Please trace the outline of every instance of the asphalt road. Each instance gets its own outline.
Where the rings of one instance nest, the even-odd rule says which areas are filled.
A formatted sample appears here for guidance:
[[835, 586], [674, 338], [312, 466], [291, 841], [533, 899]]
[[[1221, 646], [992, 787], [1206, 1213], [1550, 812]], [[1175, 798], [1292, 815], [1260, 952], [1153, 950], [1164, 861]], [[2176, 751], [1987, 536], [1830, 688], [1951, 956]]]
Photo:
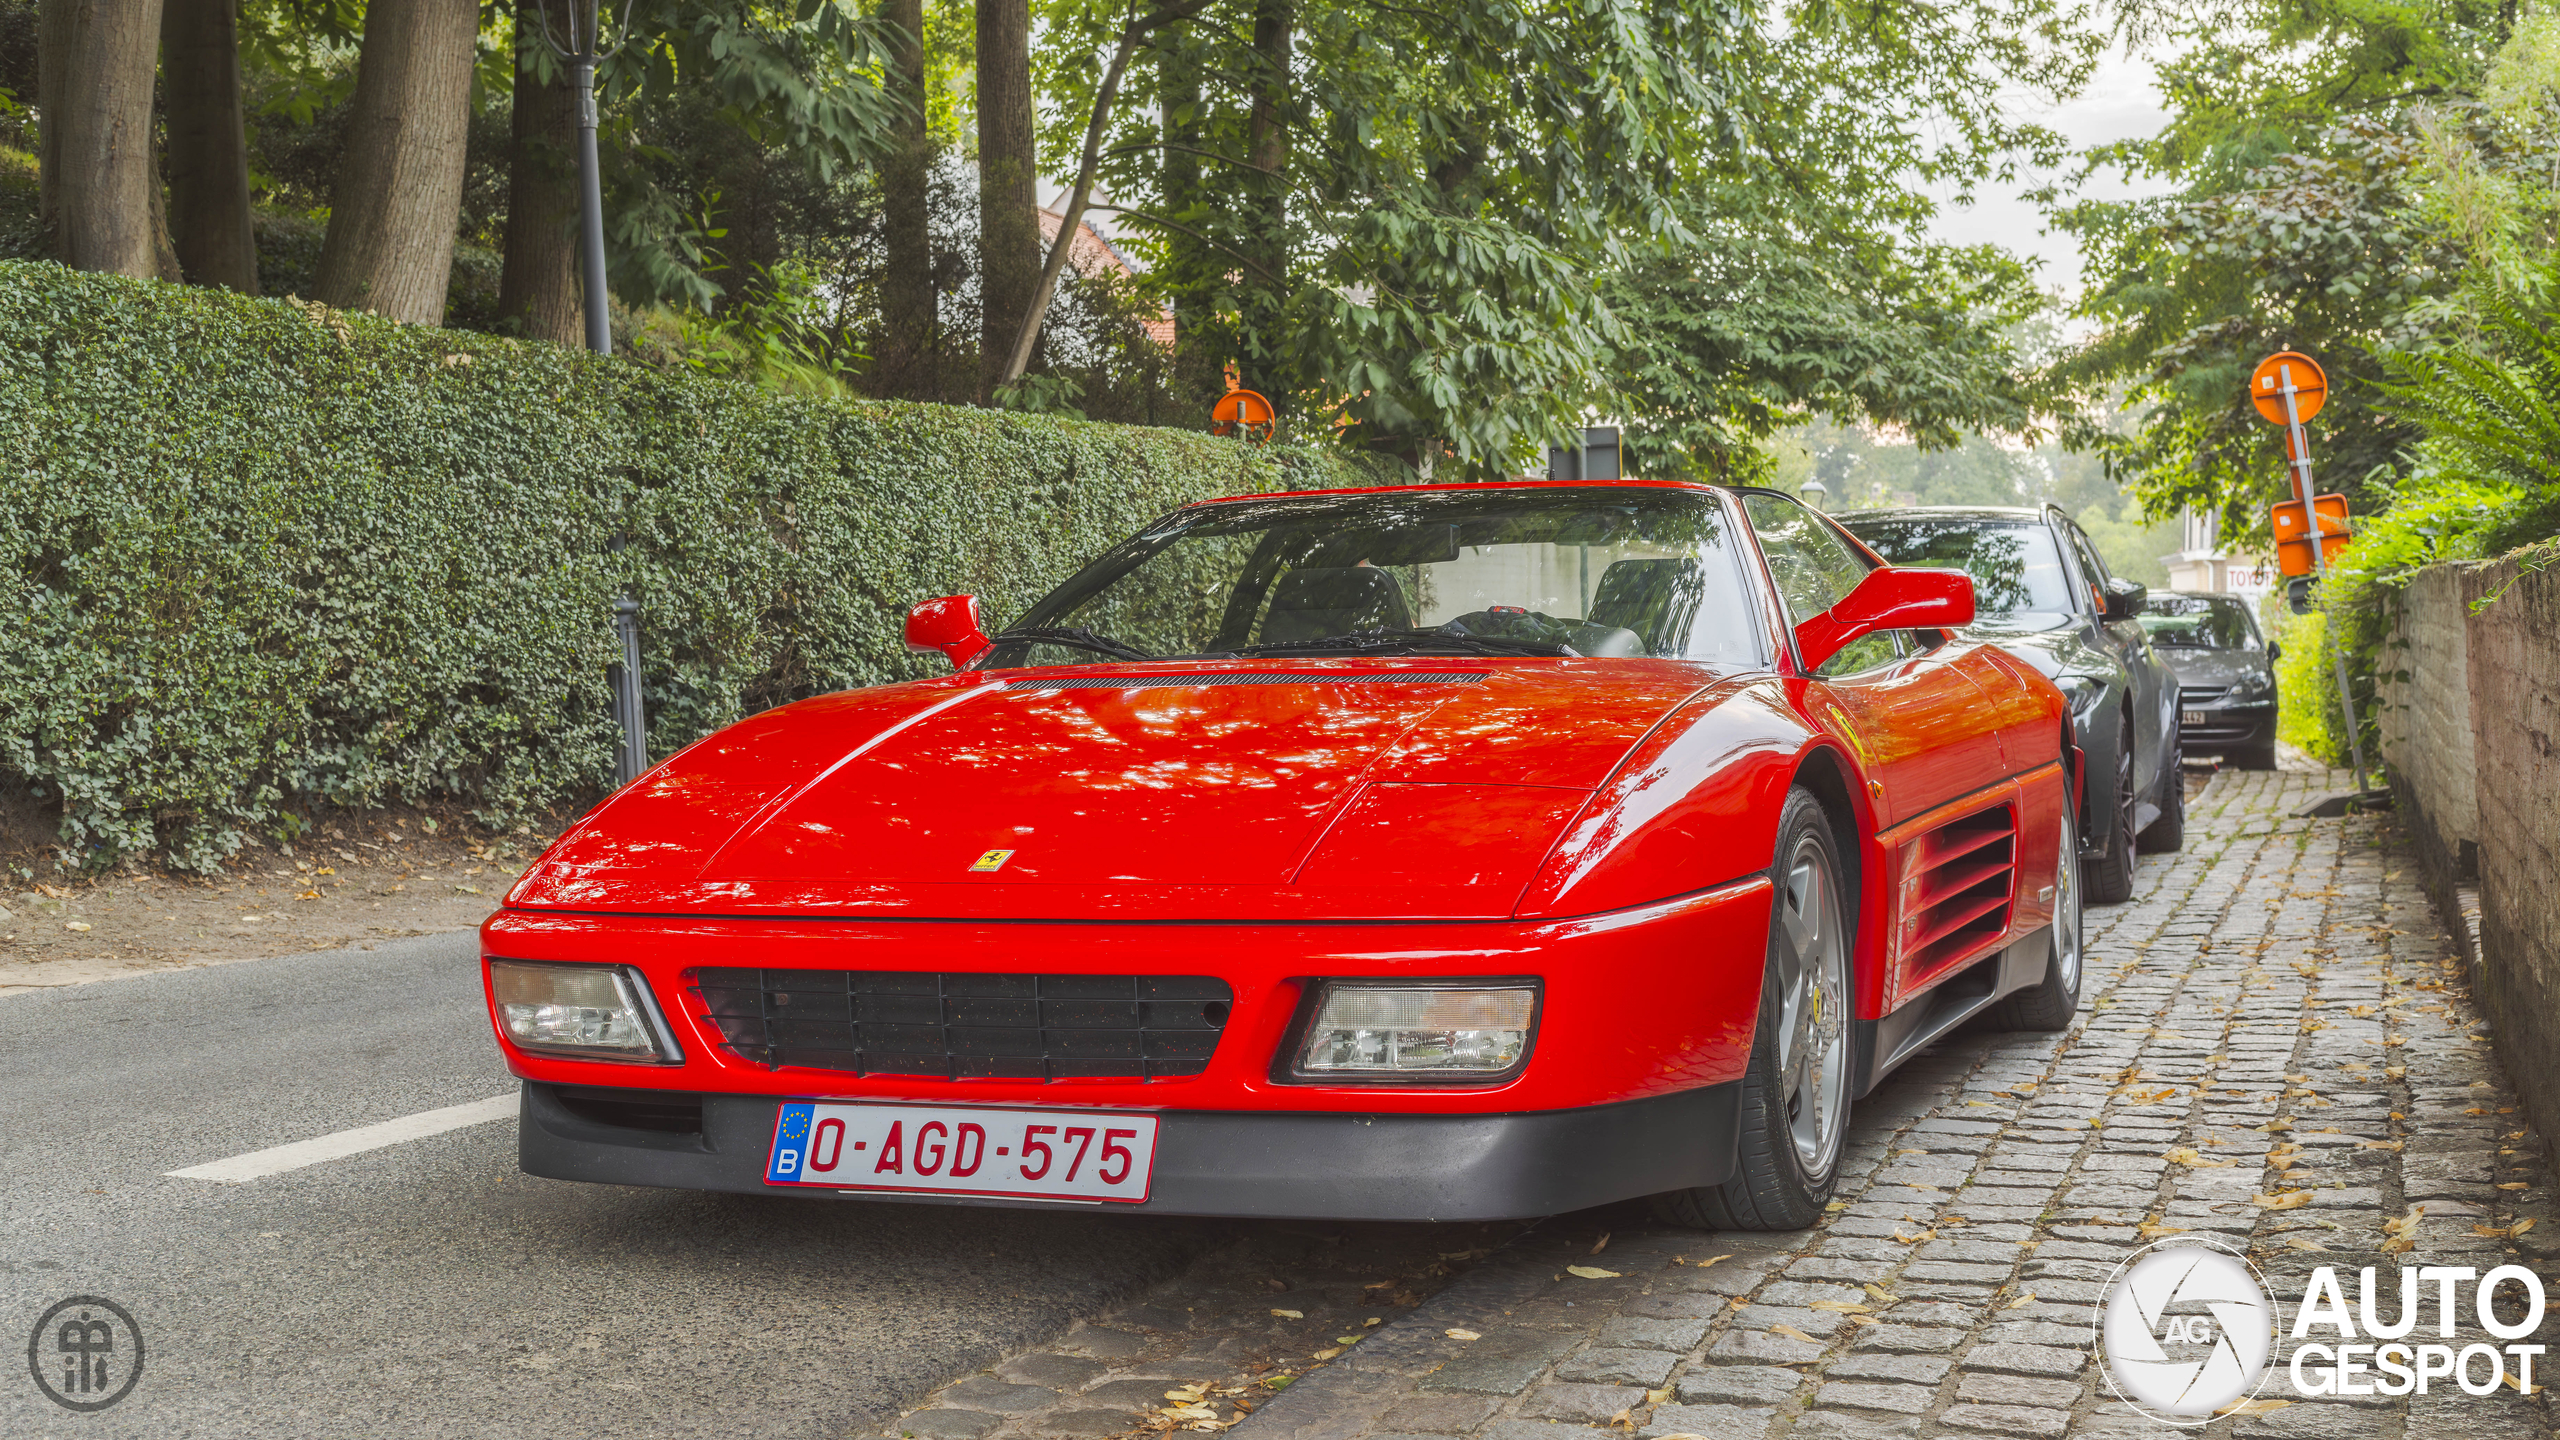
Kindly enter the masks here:
[[[166, 1172], [513, 1091], [486, 1024], [469, 933], [0, 998], [0, 1421], [3, 1436], [582, 1436], [608, 1434], [835, 1437], [878, 1425], [937, 1384], [1050, 1334], [1214, 1245], [1231, 1227], [1158, 1218], [959, 1209], [641, 1190], [540, 1181], [516, 1170], [512, 1118], [477, 1125], [238, 1184], [169, 1177]], [[102, 1413], [73, 1414], [43, 1396], [20, 1356], [45, 1310], [69, 1295], [105, 1296], [133, 1314], [148, 1346], [144, 1377], [128, 1397]]]

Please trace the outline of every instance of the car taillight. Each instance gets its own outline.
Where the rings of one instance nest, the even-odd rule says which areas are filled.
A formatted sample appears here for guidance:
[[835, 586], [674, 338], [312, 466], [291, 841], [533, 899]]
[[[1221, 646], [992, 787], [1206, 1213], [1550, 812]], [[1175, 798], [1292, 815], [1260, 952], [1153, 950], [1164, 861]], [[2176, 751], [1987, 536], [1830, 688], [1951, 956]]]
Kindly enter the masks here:
[[668, 1035], [644, 980], [624, 967], [551, 964], [492, 958], [488, 963], [491, 990], [500, 1026], [511, 1043], [531, 1052], [595, 1059], [661, 1062], [678, 1062], [682, 1055]]
[[1291, 1070], [1300, 1078], [1467, 1080], [1497, 1078], [1517, 1071], [1527, 1057], [1540, 994], [1533, 983], [1513, 982], [1429, 986], [1331, 981], [1323, 982]]

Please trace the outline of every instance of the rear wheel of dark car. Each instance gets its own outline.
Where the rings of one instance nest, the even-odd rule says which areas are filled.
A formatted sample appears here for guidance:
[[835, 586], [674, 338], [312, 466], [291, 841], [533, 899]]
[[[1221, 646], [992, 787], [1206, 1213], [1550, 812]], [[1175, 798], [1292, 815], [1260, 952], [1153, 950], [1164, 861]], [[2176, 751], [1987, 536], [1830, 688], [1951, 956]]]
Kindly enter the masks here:
[[2067, 1029], [2078, 1011], [2083, 971], [2083, 916], [2076, 829], [2067, 814], [2061, 822], [2061, 848], [2054, 880], [2054, 916], [2049, 927], [2048, 968], [2039, 983], [2002, 998], [1982, 1013], [1974, 1028], [2052, 1032]]
[[1768, 1231], [1804, 1229], [1819, 1219], [1836, 1183], [1848, 1119], [1854, 1009], [1852, 954], [1856, 900], [1841, 881], [1843, 870], [1824, 810], [1808, 791], [1795, 789], [1783, 813], [1772, 874], [1772, 913], [1759, 1016], [1744, 1078], [1735, 1172], [1721, 1185], [1672, 1192], [1655, 1197], [1656, 1211], [1671, 1223], [1702, 1228]]
[[2173, 730], [2168, 746], [2164, 747], [2158, 802], [2160, 813], [2140, 834], [2138, 849], [2144, 853], [2165, 853], [2179, 851], [2183, 845], [2185, 787], [2183, 769], [2182, 737]]
[[2110, 905], [2130, 899], [2134, 888], [2136, 860], [2134, 761], [2129, 718], [2120, 728], [2122, 735], [2118, 749], [2110, 812], [2099, 820], [2105, 825], [2106, 849], [2100, 856], [2084, 863], [2084, 880], [2089, 901]]

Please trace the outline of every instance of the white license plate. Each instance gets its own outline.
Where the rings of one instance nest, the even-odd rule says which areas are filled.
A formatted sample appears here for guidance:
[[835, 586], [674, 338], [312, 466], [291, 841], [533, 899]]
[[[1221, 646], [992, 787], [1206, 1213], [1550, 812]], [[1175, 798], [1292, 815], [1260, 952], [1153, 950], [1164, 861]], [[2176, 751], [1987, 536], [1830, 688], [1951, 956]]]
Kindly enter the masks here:
[[2211, 723], [2209, 713], [2201, 710], [2181, 710], [2181, 724], [2190, 726], [2205, 725]]
[[767, 1183], [837, 1189], [1137, 1203], [1147, 1196], [1158, 1121], [1152, 1114], [1129, 1111], [952, 1107], [788, 1101], [780, 1107], [766, 1175]]

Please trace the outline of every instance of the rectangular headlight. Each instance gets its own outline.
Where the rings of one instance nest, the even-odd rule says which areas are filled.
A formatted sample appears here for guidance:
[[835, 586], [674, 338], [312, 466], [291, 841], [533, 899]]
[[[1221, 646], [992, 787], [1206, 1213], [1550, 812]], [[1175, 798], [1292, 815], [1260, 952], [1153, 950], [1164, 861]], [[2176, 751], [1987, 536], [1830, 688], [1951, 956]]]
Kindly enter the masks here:
[[583, 1058], [667, 1062], [682, 1058], [666, 1033], [643, 980], [623, 967], [570, 965], [491, 959], [487, 965], [499, 1022], [509, 1040], [525, 1050]]
[[1441, 986], [1396, 985], [1325, 981], [1293, 1068], [1300, 1077], [1402, 1077], [1457, 1080], [1497, 1077], [1516, 1071], [1525, 1059], [1539, 1003], [1536, 985], [1518, 982]]

